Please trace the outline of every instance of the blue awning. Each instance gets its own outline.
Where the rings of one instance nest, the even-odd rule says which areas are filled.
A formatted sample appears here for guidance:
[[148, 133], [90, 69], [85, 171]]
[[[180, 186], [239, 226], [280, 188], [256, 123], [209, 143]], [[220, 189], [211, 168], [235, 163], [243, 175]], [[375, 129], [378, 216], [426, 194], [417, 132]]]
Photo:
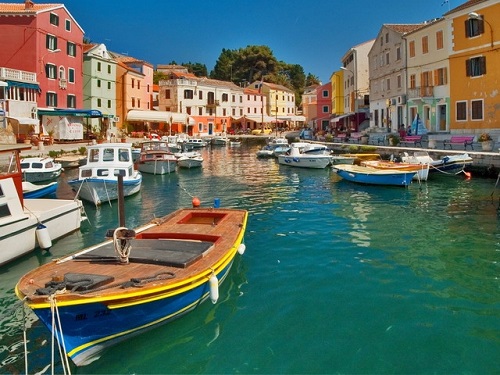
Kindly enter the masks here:
[[7, 81], [9, 87], [20, 87], [37, 90], [40, 90], [40, 88], [38, 84], [34, 83], [29, 83], [16, 81], [6, 80], [6, 83]]
[[98, 110], [88, 109], [59, 109], [57, 108], [53, 110], [48, 109], [46, 110], [38, 109], [38, 115], [40, 116], [44, 115], [49, 116], [68, 116], [83, 117], [87, 117], [96, 118], [103, 117], [102, 113]]

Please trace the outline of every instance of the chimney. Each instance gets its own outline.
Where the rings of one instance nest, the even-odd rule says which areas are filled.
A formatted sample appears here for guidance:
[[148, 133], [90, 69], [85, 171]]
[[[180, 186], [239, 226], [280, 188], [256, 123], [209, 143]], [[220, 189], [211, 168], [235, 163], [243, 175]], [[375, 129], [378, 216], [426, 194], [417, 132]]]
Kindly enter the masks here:
[[31, 0], [25, 0], [25, 10], [32, 10], [34, 7], [34, 2]]

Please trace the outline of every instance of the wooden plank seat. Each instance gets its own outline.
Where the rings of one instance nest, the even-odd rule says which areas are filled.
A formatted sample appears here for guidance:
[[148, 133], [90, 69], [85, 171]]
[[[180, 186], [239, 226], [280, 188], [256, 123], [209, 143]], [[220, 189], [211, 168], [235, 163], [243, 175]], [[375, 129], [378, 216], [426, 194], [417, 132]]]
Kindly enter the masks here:
[[421, 142], [422, 140], [422, 136], [420, 135], [408, 135], [410, 136], [406, 136], [401, 139], [400, 138], [400, 143], [403, 144], [412, 144], [415, 146], [419, 145], [422, 146]]
[[464, 149], [467, 149], [467, 146], [470, 146], [473, 151], [473, 144], [474, 136], [453, 136], [449, 139], [445, 139], [443, 142], [443, 147], [445, 150], [447, 145], [451, 149], [452, 149], [452, 145], [455, 144], [459, 144], [464, 146]]

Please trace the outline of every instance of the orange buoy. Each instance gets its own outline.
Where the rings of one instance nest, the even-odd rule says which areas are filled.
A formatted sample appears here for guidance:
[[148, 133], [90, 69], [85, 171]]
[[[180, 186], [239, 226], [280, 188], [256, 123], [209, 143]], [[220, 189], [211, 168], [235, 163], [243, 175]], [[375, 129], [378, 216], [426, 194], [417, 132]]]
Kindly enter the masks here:
[[195, 207], [199, 207], [201, 203], [200, 202], [199, 198], [195, 197], [193, 197], [192, 202], [192, 206]]

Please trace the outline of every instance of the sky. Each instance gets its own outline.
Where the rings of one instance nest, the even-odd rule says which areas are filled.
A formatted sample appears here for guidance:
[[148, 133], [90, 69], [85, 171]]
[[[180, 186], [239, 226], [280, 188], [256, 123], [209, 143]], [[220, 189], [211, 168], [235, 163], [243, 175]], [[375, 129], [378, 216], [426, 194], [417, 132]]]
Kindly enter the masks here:
[[[109, 50], [149, 62], [154, 66], [174, 61], [179, 64], [188, 62], [205, 64], [210, 73], [223, 49], [235, 50], [252, 45], [266, 45], [272, 50], [275, 58], [288, 64], [297, 64], [302, 66], [306, 75], [310, 73], [316, 76], [324, 83], [328, 82], [332, 73], [340, 68], [342, 56], [352, 47], [375, 38], [383, 24], [407, 24], [418, 23], [441, 17], [446, 12], [467, 0], [422, 0], [416, 1], [398, 0], [218, 0], [68, 0], [63, 3], [84, 31], [85, 37], [94, 43], [104, 43]], [[34, 0], [35, 3], [58, 3], [55, 1], [44, 1]], [[19, 3], [24, 0], [10, 1], [3, 2]]]

